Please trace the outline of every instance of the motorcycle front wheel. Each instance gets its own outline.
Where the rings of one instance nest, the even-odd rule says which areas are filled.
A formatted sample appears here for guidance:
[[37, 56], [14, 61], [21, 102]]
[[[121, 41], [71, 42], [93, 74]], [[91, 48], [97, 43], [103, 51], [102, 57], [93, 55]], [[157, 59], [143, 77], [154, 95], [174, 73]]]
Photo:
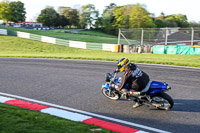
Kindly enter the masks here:
[[104, 88], [101, 88], [101, 92], [102, 92], [104, 96], [112, 100], [118, 100], [120, 98], [120, 94], [117, 93], [112, 91], [110, 95], [109, 96], [109, 92], [106, 92], [108, 91]]
[[163, 110], [169, 110], [173, 107], [174, 103], [173, 99], [168, 94], [164, 93], [159, 93], [161, 94], [152, 97], [152, 105], [153, 105], [157, 108]]

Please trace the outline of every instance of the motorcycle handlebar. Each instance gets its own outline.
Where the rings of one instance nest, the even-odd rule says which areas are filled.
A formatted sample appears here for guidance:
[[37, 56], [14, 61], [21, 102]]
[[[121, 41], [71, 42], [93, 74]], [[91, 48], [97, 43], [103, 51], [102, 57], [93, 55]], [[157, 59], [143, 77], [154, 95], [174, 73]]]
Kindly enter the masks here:
[[114, 72], [114, 73], [118, 73], [119, 71], [118, 67]]

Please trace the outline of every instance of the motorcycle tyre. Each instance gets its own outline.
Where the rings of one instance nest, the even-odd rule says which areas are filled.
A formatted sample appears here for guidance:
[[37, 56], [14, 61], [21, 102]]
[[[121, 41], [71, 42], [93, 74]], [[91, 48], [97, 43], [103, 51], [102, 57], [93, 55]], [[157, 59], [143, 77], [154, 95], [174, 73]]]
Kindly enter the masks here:
[[166, 100], [167, 100], [170, 105], [169, 107], [164, 109], [164, 108], [157, 107], [158, 109], [163, 110], [167, 110], [167, 111], [171, 109], [173, 107], [174, 103], [174, 100], [171, 98], [172, 97], [165, 93], [159, 93], [159, 95], [152, 96], [152, 100], [154, 96], [155, 97], [160, 97]]
[[101, 93], [102, 91], [103, 95], [109, 99], [113, 100], [117, 100], [121, 97], [120, 94], [111, 92], [114, 96], [115, 97], [109, 97], [111, 96], [107, 95], [107, 90], [105, 88], [101, 88]]

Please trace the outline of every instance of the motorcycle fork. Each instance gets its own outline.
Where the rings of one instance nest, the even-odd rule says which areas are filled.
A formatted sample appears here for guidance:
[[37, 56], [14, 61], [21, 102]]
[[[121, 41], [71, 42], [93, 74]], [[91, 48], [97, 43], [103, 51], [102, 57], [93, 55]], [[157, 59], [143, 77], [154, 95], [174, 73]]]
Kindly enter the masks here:
[[111, 95], [111, 89], [109, 87], [109, 93], [108, 93], [110, 97]]

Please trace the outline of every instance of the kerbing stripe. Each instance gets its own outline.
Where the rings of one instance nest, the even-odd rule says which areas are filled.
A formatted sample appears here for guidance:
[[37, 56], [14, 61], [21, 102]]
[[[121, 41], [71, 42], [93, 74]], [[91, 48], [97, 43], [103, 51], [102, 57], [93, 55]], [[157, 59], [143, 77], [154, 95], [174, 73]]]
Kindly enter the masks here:
[[46, 109], [42, 109], [41, 112], [50, 114], [51, 115], [57, 116], [60, 117], [74, 121], [78, 121], [81, 122], [87, 119], [91, 118], [93, 118], [85, 115], [80, 114], [67, 111], [59, 109], [53, 108], [48, 108]]
[[126, 133], [135, 133], [139, 131], [139, 130], [128, 127], [113, 123], [98, 119], [94, 118], [89, 119], [85, 120], [84, 119], [83, 123], [90, 124], [102, 127], [106, 129], [108, 129], [115, 132]]
[[42, 109], [49, 108], [48, 106], [41, 105], [34, 103], [24, 101], [15, 99], [13, 100], [5, 101], [5, 104], [8, 104], [20, 107], [29, 109], [39, 111]]
[[5, 102], [10, 100], [14, 100], [14, 99], [6, 97], [0, 96], [0, 103], [5, 103]]

